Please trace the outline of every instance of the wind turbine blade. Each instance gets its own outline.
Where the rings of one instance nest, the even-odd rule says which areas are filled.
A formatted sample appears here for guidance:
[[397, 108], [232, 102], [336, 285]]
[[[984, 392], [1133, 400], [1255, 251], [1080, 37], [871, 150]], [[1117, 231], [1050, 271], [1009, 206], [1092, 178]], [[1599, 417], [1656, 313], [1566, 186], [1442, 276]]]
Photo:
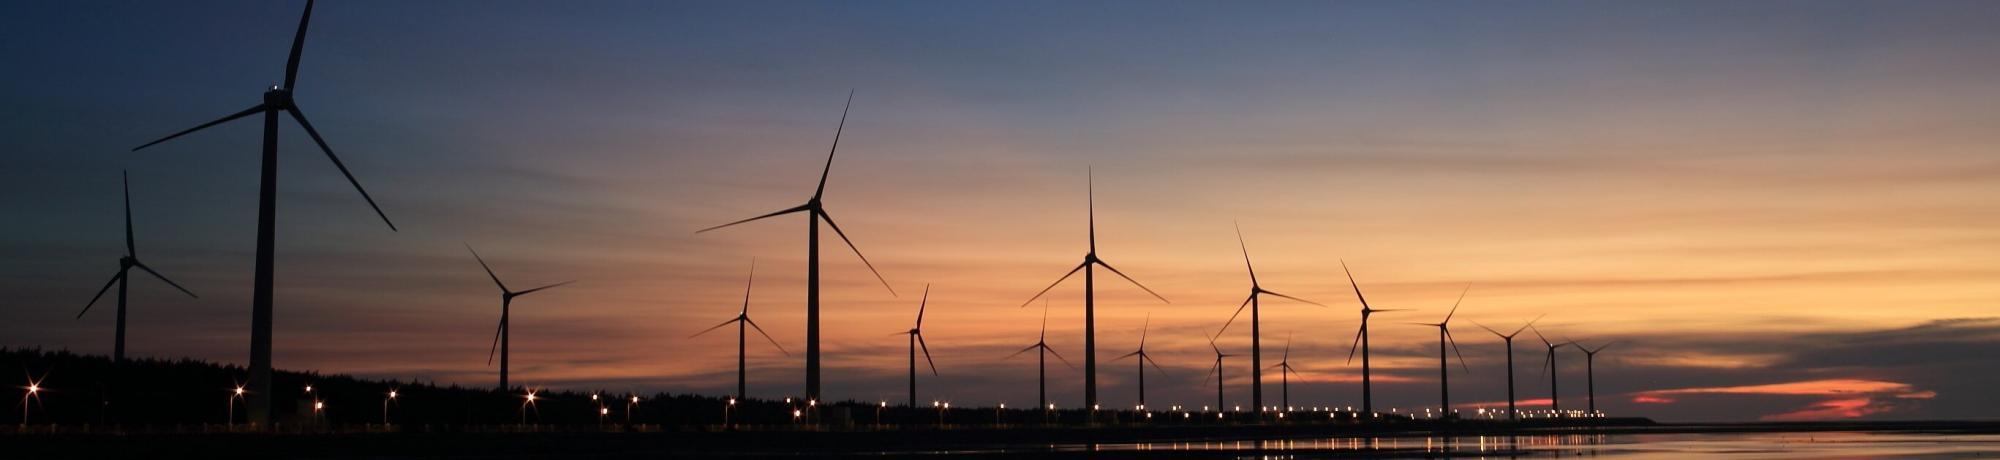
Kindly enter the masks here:
[[1546, 314], [1542, 314], [1531, 320], [1527, 322], [1521, 327], [1516, 330], [1513, 334], [1517, 334], [1523, 330], [1527, 329], [1535, 323], [1546, 316]]
[[143, 263], [134, 263], [137, 267], [186, 294], [193, 298], [200, 298], [196, 294], [176, 283]]
[[309, 122], [300, 109], [296, 105], [285, 108], [322, 150], [330, 160], [378, 215], [393, 231], [397, 231], [396, 227], [390, 220], [335, 153], [331, 149], [316, 129]]
[[741, 315], [740, 317], [725, 321], [710, 328], [708, 328], [694, 334], [689, 335], [688, 338], [691, 339], [705, 334], [736, 322], [742, 320]]
[[815, 198], [822, 197], [828, 177], [830, 173], [830, 167], [841, 135], [844, 130], [844, 122], [851, 104], [854, 91], [851, 89], [838, 126], [837, 127], [836, 135], [831, 146], [826, 164], [814, 196]]
[[510, 292], [502, 282], [497, 277], [497, 276], [483, 260], [475, 250], [467, 243], [464, 244], [475, 257], [475, 258], [485, 270], [500, 289], [504, 292]]
[[933, 372], [934, 376], [938, 375], [935, 365], [930, 353], [928, 351], [927, 345], [921, 333], [916, 333], [916, 338], [930, 368]]
[[[1356, 333], [1350, 348], [1350, 353], [1347, 358], [1347, 364], [1351, 364], [1356, 352], [1358, 349], [1362, 334], [1365, 329], [1357, 328], [1357, 333]], [[1365, 317], [1364, 319], [1364, 328], [1365, 326]]]
[[1454, 304], [1451, 310], [1449, 311], [1447, 317], [1440, 323], [1448, 323], [1455, 313], [1465, 296], [1469, 291], [1470, 283], [1462, 292], [1461, 296]]
[[1162, 367], [1149, 355], [1141, 355], [1141, 358], [1152, 365], [1163, 375], [1169, 374], [1166, 370]]
[[[1216, 363], [1208, 368], [1208, 372], [1205, 376], [1203, 382], [1203, 387], [1207, 387], [1210, 381], [1216, 374], [1217, 370], [1219, 370], [1221, 365], [1221, 357], [1218, 357]], [[1219, 411], [1222, 408], [1218, 408]]]
[[1510, 337], [1510, 336], [1502, 334], [1495, 330], [1476, 321], [1472, 321], [1472, 323], [1481, 328], [1497, 336], [1504, 338]]
[[131, 210], [131, 200], [129, 190], [129, 173], [120, 172], [123, 179], [124, 189], [125, 237], [128, 251], [126, 256], [136, 258], [136, 246], [134, 240], [134, 234]]
[[1321, 307], [1327, 307], [1326, 305], [1296, 297], [1268, 290], [1261, 290], [1262, 293], [1276, 296], [1296, 301]]
[[284, 88], [289, 89], [293, 88], [295, 84], [298, 68], [301, 60], [302, 50], [313, 6], [313, 0], [309, 0], [301, 18], [291, 49], [287, 65]]
[[1455, 342], [1455, 337], [1449, 332], [1448, 328], [1444, 329], [1444, 334], [1448, 344], [1450, 345], [1460, 362], [1463, 369], [1469, 371], [1469, 365], [1467, 365], [1463, 357], [1462, 352], [1459, 347]]
[[1134, 352], [1128, 353], [1124, 355], [1119, 356], [1107, 362], [1116, 362], [1139, 355], [1139, 352], [1135, 351]]
[[742, 319], [761, 335], [770, 343], [788, 357], [790, 356], [789, 352], [771, 336], [752, 320], [746, 316]]
[[1364, 296], [1358, 286], [1358, 282], [1356, 282], [1351, 272], [1342, 260], [1341, 262], [1344, 272], [1350, 281], [1350, 284], [1354, 291], [1360, 303], [1364, 306], [1364, 310], [1372, 310], [1366, 301]]
[[1281, 362], [1288, 362], [1289, 352], [1291, 348], [1292, 342], [1292, 334], [1288, 332], [1286, 344], [1283, 354], [1281, 358]]
[[530, 289], [515, 293], [517, 297], [538, 291], [557, 287], [570, 284], [576, 282], [575, 280], [571, 280]]
[[1028, 346], [1016, 352], [1006, 356], [1001, 359], [1009, 359], [1027, 352], [1036, 350], [1043, 346], [1038, 342], [1037, 344]]
[[831, 216], [822, 209], [818, 214], [828, 225], [850, 248], [864, 264], [878, 279], [885, 288], [896, 298], [897, 294], [886, 280], [858, 248], [844, 233], [841, 229], [834, 221]]
[[77, 316], [79, 319], [103, 296], [105, 292], [122, 278], [126, 276], [126, 272], [122, 271], [115, 275], [98, 291]]
[[1536, 336], [1537, 338], [1547, 346], [1553, 347], [1557, 346], [1547, 340], [1543, 334], [1539, 332], [1539, 329], [1535, 327], [1531, 324], [1529, 328]]
[[1055, 287], [1072, 276], [1077, 272], [1088, 266], [1088, 261], [1077, 266], [1050, 285], [1023, 303], [1020, 307], [1024, 307], [1036, 299], [1040, 298]]
[[1057, 352], [1054, 349], [1044, 344], [1040, 346], [1052, 356], [1056, 357], [1058, 361], [1062, 363], [1067, 367], [1073, 370], [1077, 368], [1073, 364], [1069, 362]]
[[[1038, 342], [1045, 342], [1046, 334], [1046, 326], [1048, 321], [1049, 303], [1045, 298], [1045, 307], [1040, 330], [1038, 337]], [[1142, 349], [1143, 347], [1143, 334], [1142, 336]]]
[[747, 309], [750, 302], [751, 290], [754, 280], [755, 258], [753, 258], [750, 266], [749, 273], [746, 280], [746, 287], [744, 300], [741, 310], [741, 314], [747, 317]]
[[1548, 372], [1553, 376], [1553, 372], [1549, 366], [1554, 354], [1554, 349], [1550, 348], [1547, 352], [1544, 357], [1545, 358], [1540, 371], [1538, 371], [1538, 375], [1544, 372]]
[[489, 357], [486, 364], [491, 365], [493, 358], [497, 352], [497, 348], [501, 337], [501, 332], [505, 329], [506, 321], [503, 314], [503, 317], [496, 327], [496, 331], [492, 345], [489, 350]]
[[741, 220], [697, 230], [697, 234], [749, 222], [771, 217], [792, 213], [806, 211], [812, 208], [808, 203], [807, 205], [801, 205]]
[[1142, 327], [1142, 336], [1139, 349], [1143, 351], [1150, 326], [1150, 313], [1148, 313]]
[[1117, 275], [1157, 298], [1163, 302], [1171, 304], [1169, 300], [1125, 274], [1101, 259], [1096, 263]]
[[1608, 342], [1602, 345], [1591, 351], [1593, 354], [1595, 353], [1611, 347], [1614, 344], [1619, 343], [1619, 341], [1615, 341]]
[[1246, 267], [1252, 282], [1253, 288], [1259, 286], [1250, 257], [1247, 251], [1247, 245], [1244, 240], [1239, 224], [1235, 222], [1231, 222], [1235, 227], [1236, 234], [1239, 240], [1239, 247], [1243, 255]]
[[132, 151], [137, 151], [153, 145], [157, 144], [194, 132], [216, 125], [248, 116], [268, 109], [270, 108], [260, 103], [252, 107], [236, 113], [173, 134], [147, 143], [132, 149]]
[[1232, 315], [1218, 331], [1218, 335], [1225, 331], [1233, 322], [1249, 305], [1251, 301], [1255, 298], [1256, 294], [1253, 293], [1245, 298], [1245, 300], [1240, 304], [1239, 309], [1235, 311]]
[[1095, 241], [1094, 208], [1094, 167], [1087, 166], [1087, 208], [1089, 251], [1091, 254], [1095, 254], [1096, 245]]
[[920, 302], [920, 309], [919, 314], [916, 319], [916, 327], [920, 330], [922, 324], [927, 306], [927, 300], [929, 284], [926, 284], [925, 290], [922, 296], [922, 300]]

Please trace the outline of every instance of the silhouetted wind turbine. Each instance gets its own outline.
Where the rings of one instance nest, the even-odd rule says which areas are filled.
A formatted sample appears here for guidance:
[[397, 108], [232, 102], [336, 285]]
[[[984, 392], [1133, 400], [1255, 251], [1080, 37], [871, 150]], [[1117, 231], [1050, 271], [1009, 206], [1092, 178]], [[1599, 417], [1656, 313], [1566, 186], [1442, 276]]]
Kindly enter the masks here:
[[1407, 311], [1403, 309], [1372, 309], [1369, 305], [1343, 260], [1342, 266], [1359, 301], [1362, 305], [1361, 314], [1361, 322], [1354, 343], [1351, 347], [1347, 362], [1351, 364], [1357, 348], [1362, 356], [1362, 373], [1363, 413], [1373, 414], [1372, 403], [1372, 381], [1369, 348], [1368, 327], [1368, 320], [1372, 314], [1381, 312], [1398, 311]]
[[1550, 343], [1532, 323], [1529, 327], [1539, 340], [1543, 342], [1547, 348], [1544, 364], [1544, 369], [1549, 373], [1549, 379], [1551, 406], [1551, 411], [1559, 417], [1560, 413], [1558, 385], [1558, 375], [1556, 363], [1557, 349], [1571, 344], [1566, 343], [1562, 344]]
[[855, 253], [891, 294], [895, 296], [893, 289], [837, 225], [823, 205], [822, 199], [830, 169], [853, 95], [850, 91], [821, 177], [815, 192], [804, 204], [754, 217], [703, 229], [695, 233], [701, 233], [749, 222], [792, 213], [803, 212], [808, 213], [808, 248], [806, 376], [806, 397], [816, 402], [820, 397], [820, 350], [819, 343], [820, 329], [819, 222], [823, 220]]
[[1587, 374], [1588, 414], [1594, 417], [1596, 413], [1594, 401], [1594, 358], [1596, 354], [1604, 349], [1609, 347], [1617, 342], [1609, 342], [1594, 349], [1588, 348], [1575, 341], [1569, 341], [1586, 354]]
[[[1067, 367], [1075, 368], [1046, 344], [1046, 329], [1048, 313], [1048, 307], [1045, 300], [1045, 309], [1041, 332], [1038, 338], [1038, 342], [1022, 349], [1006, 357], [1011, 358], [1029, 351], [1038, 351], [1038, 408], [1048, 408], [1046, 392], [1046, 356], [1053, 355]], [[1143, 401], [1143, 379], [1141, 392]]]
[[1534, 322], [1540, 320], [1540, 315], [1511, 333], [1503, 334], [1491, 328], [1475, 322], [1478, 326], [1503, 339], [1505, 345], [1507, 357], [1507, 370], [1508, 416], [1509, 420], [1518, 420], [1518, 413], [1516, 407], [1515, 382], [1513, 362], [1512, 339], [1516, 336], [1530, 327]]
[[1128, 358], [1135, 357], [1139, 359], [1138, 368], [1138, 404], [1142, 409], [1146, 404], [1145, 379], [1145, 367], [1149, 362], [1157, 370], [1163, 374], [1167, 373], [1145, 350], [1146, 339], [1150, 325], [1150, 313], [1142, 326], [1142, 337], [1137, 350], [1112, 360], [1113, 363]]
[[129, 175], [125, 179], [125, 234], [127, 254], [119, 259], [120, 269], [77, 315], [79, 320], [115, 283], [118, 287], [118, 307], [116, 315], [116, 321], [113, 357], [115, 362], [124, 360], [126, 343], [127, 291], [129, 270], [136, 267], [163, 281], [191, 297], [198, 298], [198, 296], [145, 265], [137, 259], [131, 212], [131, 202], [129, 190]]
[[305, 36], [313, 5], [309, 0], [291, 46], [283, 85], [270, 87], [263, 95], [263, 102], [244, 110], [136, 147], [135, 151], [219, 124], [261, 113], [264, 117], [259, 197], [259, 211], [252, 314], [251, 353], [249, 364], [249, 419], [252, 424], [268, 423], [271, 416], [271, 360], [273, 308], [272, 303], [276, 202], [278, 119], [281, 112], [290, 114], [393, 231], [395, 227], [339, 159], [295, 103], [293, 97]]
[[1448, 329], [1449, 323], [1469, 289], [1468, 285], [1445, 318], [1440, 323], [1411, 323], [1425, 326], [1436, 327], [1439, 332], [1439, 345], [1441, 405], [1440, 419], [1449, 419], [1453, 417], [1450, 407], [1448, 371], [1448, 357], [1446, 348], [1448, 344], [1453, 353], [1457, 354], [1463, 368], [1469, 371], [1469, 367], [1465, 364], [1462, 355]]
[[[1224, 358], [1230, 356], [1235, 356], [1222, 353], [1216, 343], [1217, 338], [1219, 338], [1219, 334], [1216, 336], [1208, 336], [1208, 343], [1216, 356], [1214, 364], [1209, 375], [1214, 377], [1217, 391], [1216, 396], [1216, 408], [1219, 413], [1225, 411], [1224, 386], [1224, 376], [1223, 372]], [[1204, 385], [1208, 381], [1205, 375]]]
[[1248, 254], [1247, 248], [1238, 224], [1236, 231], [1251, 283], [1249, 294], [1236, 311], [1219, 331], [1218, 335], [1228, 327], [1233, 321], [1247, 307], [1251, 313], [1252, 341], [1251, 341], [1253, 404], [1256, 408], [1260, 418], [1264, 408], [1262, 394], [1261, 336], [1259, 307], [1261, 295], [1267, 294], [1323, 307], [1325, 305], [1261, 288]]
[[493, 349], [498, 350], [500, 360], [499, 375], [499, 390], [504, 391], [510, 390], [508, 376], [509, 363], [510, 319], [511, 302], [517, 297], [531, 293], [576, 282], [572, 280], [520, 291], [513, 291], [506, 287], [471, 246], [465, 245], [489, 275], [502, 292], [502, 314], [499, 320], [493, 347], [489, 352], [489, 365], [493, 360]]
[[740, 313], [734, 318], [692, 335], [688, 338], [697, 337], [733, 323], [738, 326], [738, 350], [737, 389], [734, 397], [738, 399], [746, 398], [746, 333], [745, 326], [753, 328], [763, 336], [782, 353], [789, 357], [788, 352], [749, 317], [747, 312], [754, 275], [755, 260], [753, 259], [751, 265], [749, 279], [746, 283], [746, 293]]
[[1291, 406], [1289, 404], [1289, 375], [1299, 373], [1289, 363], [1289, 351], [1291, 347], [1291, 334], [1288, 333], [1284, 352], [1280, 362], [1272, 367], [1281, 371], [1281, 402], [1283, 411], [1289, 411]]
[[926, 286], [914, 327], [905, 332], [901, 332], [891, 335], [908, 335], [910, 343], [909, 374], [909, 407], [917, 407], [917, 394], [916, 389], [917, 363], [915, 359], [920, 348], [934, 376], [938, 374], [922, 334], [922, 327], [925, 309], [926, 310], [929, 285]]
[[1087, 214], [1089, 225], [1089, 251], [1085, 254], [1082, 262], [1077, 266], [1043, 290], [1023, 303], [1023, 307], [1045, 294], [1079, 271], [1085, 273], [1085, 398], [1084, 407], [1096, 407], [1098, 403], [1096, 392], [1094, 321], [1094, 265], [1101, 266], [1131, 283], [1165, 303], [1171, 302], [1115, 268], [1098, 257], [1096, 251], [1094, 216], [1094, 185], [1087, 171]]

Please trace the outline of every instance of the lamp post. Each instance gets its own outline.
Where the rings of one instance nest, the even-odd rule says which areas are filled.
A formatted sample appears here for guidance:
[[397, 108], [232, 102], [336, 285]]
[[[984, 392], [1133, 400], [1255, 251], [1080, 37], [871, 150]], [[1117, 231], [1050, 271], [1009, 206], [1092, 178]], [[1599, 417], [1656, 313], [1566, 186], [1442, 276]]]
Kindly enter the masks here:
[[625, 414], [626, 419], [625, 421], [628, 425], [631, 423], [632, 411], [635, 406], [639, 401], [639, 397], [635, 395], [630, 397]]
[[386, 429], [389, 425], [389, 407], [392, 401], [398, 397], [398, 391], [393, 389], [387, 393], [387, 398], [384, 399], [383, 406], [383, 424]]
[[999, 403], [997, 407], [996, 406], [995, 425], [996, 427], [1001, 425], [1001, 421], [1002, 413], [1006, 407], [1005, 403]]
[[29, 385], [25, 387], [26, 391], [23, 398], [22, 406], [23, 410], [22, 421], [22, 426], [26, 427], [28, 424], [29, 411], [30, 407], [29, 402], [30, 398], [38, 402], [40, 401], [39, 396], [41, 389], [39, 385], [39, 381], [34, 380], [30, 380]]
[[521, 424], [525, 426], [527, 421], [526, 414], [529, 408], [535, 404], [537, 397], [533, 390], [529, 390], [525, 396], [525, 401], [521, 408]]
[[887, 407], [886, 401], [881, 401], [878, 403], [877, 418], [877, 425], [879, 429], [883, 424], [883, 416], [882, 418], [883, 410]]
[[239, 399], [244, 398], [245, 390], [244, 386], [237, 386], [233, 391], [228, 402], [227, 420], [229, 425], [233, 428], [234, 424], [234, 410], [233, 406], [235, 401]]
[[725, 407], [725, 429], [733, 429], [733, 424], [731, 418], [731, 412], [733, 408], [737, 403], [736, 397], [729, 398]]

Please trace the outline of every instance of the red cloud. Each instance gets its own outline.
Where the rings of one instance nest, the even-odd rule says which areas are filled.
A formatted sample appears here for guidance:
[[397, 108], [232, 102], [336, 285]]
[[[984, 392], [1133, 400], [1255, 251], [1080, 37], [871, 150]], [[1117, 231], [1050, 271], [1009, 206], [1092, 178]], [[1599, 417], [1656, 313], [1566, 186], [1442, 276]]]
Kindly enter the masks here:
[[1760, 420], [1775, 421], [1796, 421], [1856, 418], [1896, 410], [1896, 400], [1919, 400], [1935, 398], [1936, 392], [1917, 389], [1908, 384], [1895, 382], [1858, 379], [1827, 379], [1770, 384], [1723, 387], [1701, 387], [1644, 391], [1631, 394], [1631, 400], [1636, 403], [1655, 404], [1669, 404], [1675, 402], [1677, 395], [1719, 394], [1764, 395], [1823, 396], [1827, 398], [1798, 410], [1762, 416]]

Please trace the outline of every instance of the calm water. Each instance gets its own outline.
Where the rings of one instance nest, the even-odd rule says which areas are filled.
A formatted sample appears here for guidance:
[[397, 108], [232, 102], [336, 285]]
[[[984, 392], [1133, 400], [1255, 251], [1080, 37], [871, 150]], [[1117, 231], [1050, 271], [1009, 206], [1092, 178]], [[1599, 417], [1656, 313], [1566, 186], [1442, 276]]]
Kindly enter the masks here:
[[[1251, 441], [1100, 444], [1093, 448], [1102, 451], [1180, 451], [1188, 453], [1212, 452], [1221, 457], [1241, 455], [1270, 455], [1303, 457], [1365, 455], [1420, 457], [1448, 455], [1461, 458], [1591, 457], [1629, 459], [1675, 459], [1698, 458], [1744, 459], [1798, 458], [1845, 459], [1892, 458], [2000, 458], [2000, 435], [1840, 432], [1808, 433], [1728, 433], [1505, 436], [1341, 438]], [[1094, 449], [1085, 445], [1056, 446], [1056, 450], [1073, 452]]]

